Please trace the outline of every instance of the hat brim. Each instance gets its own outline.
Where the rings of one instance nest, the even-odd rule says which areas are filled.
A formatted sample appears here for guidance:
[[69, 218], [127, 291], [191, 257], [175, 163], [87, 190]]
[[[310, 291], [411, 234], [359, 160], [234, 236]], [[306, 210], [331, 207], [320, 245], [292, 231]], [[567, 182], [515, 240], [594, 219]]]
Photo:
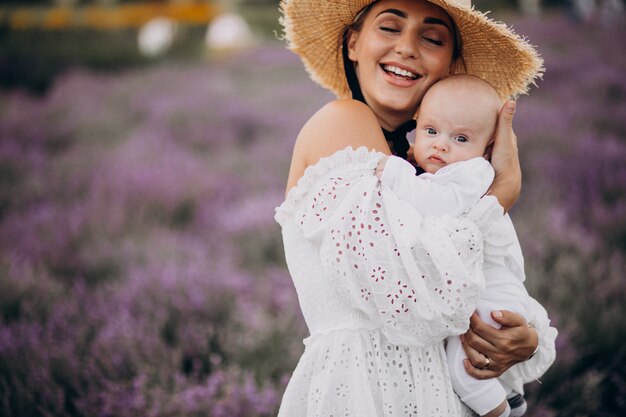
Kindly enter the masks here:
[[[493, 20], [473, 8], [460, 7], [444, 0], [427, 0], [446, 11], [456, 24], [462, 44], [461, 54], [450, 70], [452, 74], [470, 74], [480, 77], [491, 84], [502, 98], [514, 98], [521, 94], [527, 93], [529, 87], [537, 77], [541, 77], [544, 63], [534, 47], [504, 24]], [[350, 92], [344, 73], [341, 51], [343, 33], [346, 27], [353, 22], [356, 14], [374, 0], [354, 0], [350, 1], [332, 0], [283, 0], [280, 7], [282, 12], [281, 23], [284, 28], [284, 37], [289, 48], [301, 57], [306, 69], [313, 80], [340, 98], [350, 97]]]

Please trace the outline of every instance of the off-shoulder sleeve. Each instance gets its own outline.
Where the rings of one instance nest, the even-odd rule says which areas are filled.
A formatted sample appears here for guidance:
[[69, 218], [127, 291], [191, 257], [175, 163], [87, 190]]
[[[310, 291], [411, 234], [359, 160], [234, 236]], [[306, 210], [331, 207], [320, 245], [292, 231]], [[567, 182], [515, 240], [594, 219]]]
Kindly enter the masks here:
[[393, 190], [399, 198], [408, 201], [422, 214], [440, 216], [446, 214], [453, 216], [459, 215], [467, 211], [486, 193], [494, 178], [494, 171], [490, 163], [482, 157], [478, 157], [445, 166], [434, 174], [426, 173], [415, 177], [415, 170], [411, 164], [400, 158], [392, 156], [387, 161], [381, 177], [381, 182]]
[[[315, 183], [309, 183], [290, 210], [297, 227], [301, 228], [303, 235], [314, 244], [319, 244], [322, 268], [340, 297], [365, 315], [372, 324], [380, 328], [391, 342], [400, 345], [423, 346], [439, 342], [448, 336], [462, 333], [466, 330], [484, 285], [482, 274], [482, 235], [474, 220], [463, 218], [423, 216], [408, 203], [398, 199], [388, 186], [381, 185], [373, 172], [381, 155], [359, 162], [352, 161], [316, 177]], [[288, 212], [281, 210], [281, 216]]]

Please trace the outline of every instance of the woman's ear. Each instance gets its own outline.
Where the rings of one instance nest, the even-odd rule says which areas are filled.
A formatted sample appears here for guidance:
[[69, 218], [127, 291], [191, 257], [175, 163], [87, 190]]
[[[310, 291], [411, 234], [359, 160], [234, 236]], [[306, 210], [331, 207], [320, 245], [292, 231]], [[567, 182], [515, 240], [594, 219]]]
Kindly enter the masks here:
[[358, 61], [358, 55], [356, 49], [358, 38], [359, 33], [356, 32], [352, 30], [350, 30], [347, 36], [348, 36], [348, 44], [347, 42], [348, 50], [348, 57], [351, 61], [356, 62]]

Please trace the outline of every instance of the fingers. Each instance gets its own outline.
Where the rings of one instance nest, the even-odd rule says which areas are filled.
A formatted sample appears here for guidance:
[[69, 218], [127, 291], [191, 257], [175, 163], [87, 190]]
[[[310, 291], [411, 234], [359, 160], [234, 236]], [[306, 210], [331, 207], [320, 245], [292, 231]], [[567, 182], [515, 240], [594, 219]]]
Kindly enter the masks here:
[[481, 369], [474, 366], [472, 364], [469, 360], [464, 360], [463, 364], [466, 371], [469, 375], [475, 378], [480, 380], [494, 378], [501, 376], [503, 372], [497, 365], [492, 362], [488, 368]]
[[504, 117], [508, 118], [512, 122], [513, 117], [516, 109], [516, 102], [513, 100], [507, 100], [509, 101], [505, 102], [501, 110], [501, 113], [504, 113]]
[[492, 312], [493, 319], [502, 325], [501, 338], [496, 344], [502, 356], [501, 357], [514, 364], [526, 360], [536, 350], [539, 340], [538, 332], [534, 329], [530, 327], [524, 317], [509, 311], [503, 310], [495, 314], [497, 312]]
[[461, 335], [461, 341], [465, 352], [467, 357], [471, 361], [472, 365], [478, 368], [482, 368], [485, 364], [485, 355], [482, 354], [480, 350], [479, 350], [470, 343], [469, 340], [472, 337], [468, 335], [470, 331], [464, 335]]
[[473, 314], [470, 318], [470, 328], [476, 335], [485, 340], [491, 344], [495, 344], [499, 334], [497, 329], [492, 326], [481, 319], [477, 313], [473, 313]]
[[526, 326], [527, 322], [524, 317], [516, 313], [510, 311], [504, 310], [491, 311], [491, 315], [492, 319], [504, 327], [511, 327]]
[[498, 123], [498, 137], [502, 137], [502, 135], [507, 135], [508, 131], [512, 130], [512, 124], [516, 108], [516, 102], [512, 100], [508, 100], [503, 106], [499, 114]]
[[522, 178], [517, 145], [517, 139], [512, 127], [512, 122], [516, 107], [515, 101], [508, 101], [503, 106], [499, 114], [494, 145], [491, 151], [491, 157], [490, 161], [496, 173], [496, 177], [490, 189], [490, 194], [495, 195], [502, 206], [507, 211], [511, 208], [519, 196]]
[[508, 366], [504, 366], [495, 359], [478, 351], [465, 342], [465, 334], [461, 338], [467, 357], [463, 362], [464, 368], [469, 375], [477, 379], [485, 379], [498, 377], [508, 369]]
[[[513, 365], [527, 359], [537, 346], [537, 335], [528, 325], [525, 319], [519, 314], [504, 310], [496, 310], [491, 312], [491, 316], [495, 322], [503, 326], [500, 330], [483, 321], [475, 312], [470, 319], [470, 329], [460, 338], [468, 359], [467, 369], [469, 366], [468, 374], [478, 379], [492, 378], [500, 375]], [[489, 365], [486, 370], [487, 358], [489, 359]]]
[[500, 152], [504, 153], [506, 155], [501, 155], [502, 159], [501, 163], [507, 163], [509, 158], [516, 158], [517, 140], [512, 125], [516, 107], [516, 102], [510, 100], [505, 103], [501, 109], [498, 117], [498, 121], [495, 138], [493, 154]]
[[[516, 328], [507, 328], [497, 329], [482, 320], [477, 314], [470, 318], [470, 330], [464, 336], [468, 345], [480, 353], [499, 363], [508, 363], [510, 358], [511, 352], [516, 348], [512, 343], [516, 338]], [[480, 368], [483, 362], [477, 361], [472, 361], [473, 365]]]
[[461, 336], [461, 340], [467, 357], [464, 361], [464, 366], [468, 374], [478, 379], [485, 379], [497, 377], [501, 375], [510, 367], [503, 363], [498, 362], [496, 358], [483, 353], [475, 349], [467, 342], [467, 333]]

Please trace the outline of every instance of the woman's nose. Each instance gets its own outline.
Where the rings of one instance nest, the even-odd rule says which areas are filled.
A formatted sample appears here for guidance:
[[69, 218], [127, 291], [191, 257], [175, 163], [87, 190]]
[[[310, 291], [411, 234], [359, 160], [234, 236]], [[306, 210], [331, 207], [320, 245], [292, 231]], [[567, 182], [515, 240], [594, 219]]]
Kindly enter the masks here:
[[413, 35], [409, 31], [405, 31], [398, 39], [395, 47], [395, 51], [404, 58], [415, 58], [418, 53], [418, 49], [417, 42]]

